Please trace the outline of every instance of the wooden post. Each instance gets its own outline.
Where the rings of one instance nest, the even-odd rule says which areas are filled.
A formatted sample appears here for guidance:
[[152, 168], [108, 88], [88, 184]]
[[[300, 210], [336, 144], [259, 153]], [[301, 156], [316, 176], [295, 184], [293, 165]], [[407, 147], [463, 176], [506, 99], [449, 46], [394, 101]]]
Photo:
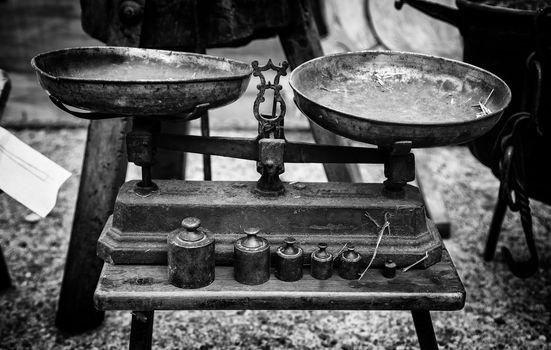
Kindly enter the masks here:
[[66, 332], [75, 333], [80, 332], [93, 328], [101, 323], [103, 319], [103, 313], [95, 309], [93, 303], [93, 295], [101, 270], [103, 262], [96, 254], [97, 241], [105, 223], [112, 211], [118, 190], [125, 178], [127, 165], [125, 150], [125, 134], [130, 124], [128, 118], [119, 118], [91, 122], [89, 126], [82, 171], [73, 224], [58, 305], [56, 324], [59, 329]]
[[[299, 0], [295, 1], [289, 1], [289, 5], [291, 14], [291, 25], [287, 28], [279, 32], [279, 37], [287, 59], [292, 69], [309, 60], [323, 55], [320, 39], [311, 7], [310, 1], [306, 0]], [[357, 164], [324, 164], [324, 168], [329, 181], [354, 182], [362, 182], [361, 175]], [[316, 143], [323, 144], [345, 144], [344, 140], [338, 136], [320, 127], [316, 124], [309, 120], [310, 126]]]
[[154, 311], [133, 311], [132, 314], [131, 330], [130, 339], [129, 350], [150, 350], [152, 343], [152, 335], [154, 316]]
[[412, 310], [412, 315], [415, 327], [421, 350], [438, 350], [438, 346], [435, 335], [429, 310]]

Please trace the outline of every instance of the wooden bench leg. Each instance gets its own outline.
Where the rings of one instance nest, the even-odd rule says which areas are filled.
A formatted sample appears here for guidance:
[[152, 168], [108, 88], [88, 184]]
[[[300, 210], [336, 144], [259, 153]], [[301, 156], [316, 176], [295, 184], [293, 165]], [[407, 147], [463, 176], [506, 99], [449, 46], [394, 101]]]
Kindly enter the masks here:
[[437, 350], [438, 348], [430, 314], [430, 312], [425, 310], [418, 311], [412, 310], [412, 314], [414, 323], [421, 350]]
[[[309, 60], [323, 55], [320, 39], [311, 7], [308, 0], [289, 1], [290, 10], [292, 13], [292, 24], [287, 28], [279, 33], [279, 38], [288, 61], [292, 69]], [[329, 181], [352, 182], [362, 182], [361, 175], [357, 164], [324, 164], [324, 168]], [[309, 120], [311, 129], [316, 143], [325, 144], [343, 144], [343, 140], [336, 135], [320, 127]]]
[[7, 267], [1, 247], [0, 248], [0, 291], [6, 290], [7, 289], [11, 287], [11, 281], [8, 268]]
[[133, 311], [132, 314], [131, 330], [130, 339], [129, 350], [150, 350], [152, 345], [152, 336], [154, 317], [154, 311]]
[[56, 325], [60, 330], [71, 333], [82, 332], [93, 328], [102, 323], [104, 313], [95, 309], [93, 302], [93, 295], [104, 263], [96, 254], [97, 242], [104, 225], [112, 211], [119, 188], [124, 181], [127, 164], [125, 148], [125, 134], [130, 123], [127, 118], [118, 118], [91, 122], [89, 126], [78, 195], [64, 273], [61, 288], [56, 319]]

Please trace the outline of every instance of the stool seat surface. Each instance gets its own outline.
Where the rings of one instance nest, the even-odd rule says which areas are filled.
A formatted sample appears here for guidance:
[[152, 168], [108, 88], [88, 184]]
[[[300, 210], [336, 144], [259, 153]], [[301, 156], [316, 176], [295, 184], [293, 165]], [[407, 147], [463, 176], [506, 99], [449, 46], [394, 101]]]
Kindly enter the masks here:
[[234, 280], [232, 267], [216, 267], [215, 280], [211, 285], [198, 289], [181, 289], [168, 284], [167, 266], [143, 265], [115, 265], [105, 264], [94, 296], [95, 306], [100, 310], [134, 310], [138, 311], [159, 310], [229, 310], [252, 309], [263, 310], [274, 309], [316, 310], [460, 310], [465, 304], [465, 290], [447, 251], [443, 250], [442, 261], [426, 269], [412, 269], [406, 272], [398, 270], [395, 278], [390, 279], [383, 277], [380, 269], [369, 270], [360, 283], [343, 279], [336, 274], [327, 280], [315, 280], [305, 267], [303, 279], [295, 282], [284, 282], [279, 280], [272, 274], [270, 280], [262, 285], [254, 286], [243, 285]]

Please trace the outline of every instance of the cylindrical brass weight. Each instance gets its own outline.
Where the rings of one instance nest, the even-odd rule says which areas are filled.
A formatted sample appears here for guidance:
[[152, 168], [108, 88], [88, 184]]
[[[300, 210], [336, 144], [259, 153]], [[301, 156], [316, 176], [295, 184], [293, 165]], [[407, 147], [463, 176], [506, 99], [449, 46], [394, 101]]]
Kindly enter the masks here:
[[281, 280], [290, 282], [300, 280], [303, 275], [303, 249], [296, 246], [296, 240], [291, 237], [284, 239], [284, 246], [279, 247], [276, 252], [277, 256], [275, 271], [275, 276]]
[[200, 221], [198, 218], [188, 217], [182, 221], [181, 227], [171, 232], [168, 236], [168, 277], [171, 284], [177, 287], [189, 289], [200, 288], [209, 285], [214, 281], [215, 275], [215, 251], [214, 240], [208, 231], [200, 227]]
[[265, 239], [256, 235], [260, 232], [260, 228], [248, 228], [244, 230], [246, 236], [239, 239], [234, 243], [234, 276], [235, 280], [241, 283], [249, 285], [258, 285], [267, 282], [270, 277], [270, 247], [269, 242]]
[[353, 280], [358, 279], [362, 271], [361, 266], [361, 254], [357, 253], [352, 245], [347, 246], [347, 250], [342, 253], [339, 258], [340, 262], [338, 271], [340, 277], [349, 280]]
[[311, 264], [310, 269], [312, 277], [322, 280], [328, 279], [332, 276], [333, 260], [333, 255], [327, 251], [327, 243], [318, 243], [319, 250], [315, 251], [311, 254]]
[[384, 277], [389, 278], [394, 278], [396, 275], [396, 270], [397, 266], [392, 260], [388, 259], [387, 261], [386, 259], [384, 266], [383, 271], [382, 273]]

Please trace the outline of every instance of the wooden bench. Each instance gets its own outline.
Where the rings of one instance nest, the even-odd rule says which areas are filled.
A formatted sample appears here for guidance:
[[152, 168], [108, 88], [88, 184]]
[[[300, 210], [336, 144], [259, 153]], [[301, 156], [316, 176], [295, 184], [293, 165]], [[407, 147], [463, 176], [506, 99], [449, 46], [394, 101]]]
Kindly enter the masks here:
[[94, 296], [95, 306], [100, 310], [133, 310], [129, 349], [151, 349], [154, 310], [359, 310], [411, 310], [421, 349], [438, 349], [429, 310], [459, 310], [465, 305], [465, 290], [447, 251], [444, 251], [442, 261], [424, 270], [413, 269], [406, 272], [398, 271], [395, 278], [390, 279], [383, 277], [380, 270], [369, 270], [361, 283], [345, 280], [335, 275], [327, 280], [317, 280], [310, 276], [309, 271], [305, 271], [302, 279], [296, 282], [282, 282], [273, 276], [267, 283], [257, 286], [247, 286], [234, 281], [232, 267], [216, 267], [216, 277], [212, 285], [199, 289], [181, 289], [168, 284], [166, 266], [138, 265], [104, 265]]

